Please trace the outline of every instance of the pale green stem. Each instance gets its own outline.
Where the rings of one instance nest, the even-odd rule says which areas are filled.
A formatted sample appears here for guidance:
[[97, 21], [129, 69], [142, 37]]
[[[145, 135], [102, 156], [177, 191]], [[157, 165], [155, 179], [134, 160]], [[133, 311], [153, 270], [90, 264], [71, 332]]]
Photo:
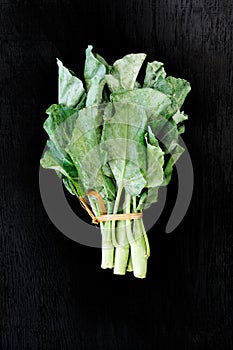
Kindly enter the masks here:
[[[112, 243], [111, 232], [111, 222], [107, 221], [108, 222], [100, 222], [100, 226], [102, 238], [102, 255], [101, 268], [105, 269], [108, 268], [113, 268], [114, 264], [114, 247]], [[100, 209], [98, 203], [95, 198], [93, 199], [90, 195], [89, 197], [89, 201], [93, 212], [96, 216], [100, 215]]]
[[[116, 199], [115, 201], [113, 210], [113, 214], [116, 214], [118, 211], [120, 200], [123, 188], [122, 181], [118, 187]], [[112, 221], [111, 222], [111, 226], [112, 242], [115, 247], [119, 247], [120, 246], [117, 241], [116, 238], [116, 231], [115, 233], [116, 227], [116, 221], [114, 220]]]
[[[133, 225], [133, 230], [134, 242], [130, 242], [131, 246], [132, 264], [133, 266], [134, 276], [140, 278], [145, 278], [146, 276], [147, 269], [148, 247], [148, 241], [145, 240], [146, 233], [142, 220], [143, 219], [135, 219]], [[136, 213], [136, 201], [137, 200], [133, 199], [133, 208]]]
[[[130, 244], [133, 242], [134, 242], [134, 238], [132, 232], [131, 224], [131, 220], [127, 220], [125, 221], [126, 227], [126, 231], [128, 240]], [[125, 213], [127, 213], [127, 214], [131, 212], [130, 210], [131, 198], [131, 197], [126, 191], [125, 196]]]
[[116, 231], [117, 240], [119, 244], [119, 246], [115, 248], [115, 255], [114, 270], [114, 274], [123, 275], [125, 274], [128, 260], [129, 252], [129, 245], [125, 229], [125, 221], [121, 220], [117, 222]]
[[102, 237], [102, 256], [101, 267], [104, 269], [109, 268], [113, 268], [114, 266], [114, 247], [112, 242], [111, 229], [111, 222], [109, 221], [105, 221], [107, 222], [101, 222], [100, 225]]
[[[126, 227], [132, 225], [126, 222], [128, 221], [118, 221], [117, 224], [116, 231], [117, 241], [119, 244], [115, 249], [115, 257], [114, 270], [114, 274], [118, 274], [123, 275], [125, 274], [128, 261], [129, 257], [129, 244], [127, 235], [127, 231], [128, 227]], [[129, 199], [128, 203], [127, 201], [127, 197], [125, 194], [125, 198], [124, 213], [130, 213], [130, 196]]]
[[139, 219], [139, 222], [141, 229], [142, 232], [145, 240], [146, 247], [147, 257], [151, 256], [150, 255], [150, 247], [148, 238], [145, 228], [143, 221], [143, 219]]

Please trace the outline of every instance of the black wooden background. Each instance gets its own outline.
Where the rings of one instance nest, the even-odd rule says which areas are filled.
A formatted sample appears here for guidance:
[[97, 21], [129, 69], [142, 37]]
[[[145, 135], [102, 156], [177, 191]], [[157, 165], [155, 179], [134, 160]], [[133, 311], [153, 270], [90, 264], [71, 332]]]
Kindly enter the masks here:
[[[229, 0], [89, 0], [13, 1], [1, 0], [0, 5], [0, 27], [1, 177], [1, 255], [0, 316], [1, 350], [32, 350], [36, 349], [125, 350], [154, 350], [233, 349], [233, 235], [231, 222], [233, 214], [232, 197], [232, 159], [233, 107], [232, 102], [233, 2]], [[147, 280], [138, 280], [129, 275], [122, 277], [100, 269], [101, 250], [80, 245], [70, 240], [56, 229], [50, 221], [41, 202], [38, 181], [39, 160], [46, 141], [46, 135], [42, 128], [46, 108], [57, 101], [57, 76], [56, 57], [62, 59], [64, 64], [81, 76], [84, 62], [84, 51], [89, 43], [110, 63], [130, 52], [146, 52], [149, 60], [163, 61], [169, 74], [187, 79], [193, 88], [184, 105], [185, 112], [189, 114], [184, 137], [193, 161], [195, 184], [191, 205], [183, 221], [173, 233], [166, 235], [164, 230], [174, 202], [177, 185], [176, 174], [169, 188], [170, 198], [158, 223], [149, 233], [152, 255], [149, 261]]]

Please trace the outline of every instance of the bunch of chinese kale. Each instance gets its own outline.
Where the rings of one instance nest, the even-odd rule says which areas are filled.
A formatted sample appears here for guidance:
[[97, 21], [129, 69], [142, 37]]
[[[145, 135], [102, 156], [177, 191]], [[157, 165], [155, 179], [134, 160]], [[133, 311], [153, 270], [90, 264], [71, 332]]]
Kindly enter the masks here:
[[[184, 132], [183, 121], [188, 118], [180, 109], [190, 89], [189, 83], [185, 80], [166, 75], [163, 64], [156, 61], [147, 64], [144, 81], [140, 84], [137, 80], [139, 71], [145, 59], [146, 54], [129, 54], [118, 60], [111, 67], [100, 55], [92, 53], [92, 46], [87, 46], [84, 73], [84, 84], [58, 60], [59, 74], [59, 102], [47, 108], [48, 117], [43, 125], [49, 137], [48, 149], [41, 160], [43, 168], [54, 169], [66, 187], [71, 193], [83, 198], [92, 189], [100, 194], [104, 202], [108, 214], [141, 212], [157, 201], [159, 187], [167, 185], [171, 178], [173, 166], [184, 150], [179, 144], [179, 134]], [[113, 268], [115, 274], [124, 275], [126, 271], [133, 271], [135, 277], [145, 278], [147, 270], [147, 260], [150, 254], [149, 244], [142, 218], [131, 220], [116, 220], [100, 222], [102, 241], [102, 269]], [[88, 200], [94, 215], [101, 215], [101, 210], [97, 198], [89, 195]]]

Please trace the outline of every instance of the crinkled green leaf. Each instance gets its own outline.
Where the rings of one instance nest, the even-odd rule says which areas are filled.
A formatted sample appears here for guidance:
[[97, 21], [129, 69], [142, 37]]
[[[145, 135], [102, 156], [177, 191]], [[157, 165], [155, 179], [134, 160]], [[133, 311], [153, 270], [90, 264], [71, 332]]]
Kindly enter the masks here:
[[166, 153], [171, 153], [174, 148], [178, 142], [178, 139], [179, 135], [176, 123], [172, 120], [170, 120], [169, 119], [163, 128], [161, 133], [160, 134], [160, 140]]
[[146, 114], [143, 108], [137, 105], [131, 105], [123, 103], [113, 103], [112, 108], [108, 108], [104, 118], [104, 123], [101, 142], [101, 151], [108, 156], [104, 158], [109, 165], [119, 188], [123, 186], [130, 195], [138, 195], [146, 184], [146, 182], [141, 171], [145, 167], [144, 163], [146, 159], [145, 147], [139, 143], [145, 132], [145, 127], [147, 119]]
[[49, 149], [48, 153], [45, 153], [45, 158], [42, 162], [41, 165], [46, 168], [50, 168], [55, 170], [62, 174], [62, 178], [69, 178], [70, 180], [65, 181], [64, 184], [67, 185], [71, 191], [71, 186], [70, 181], [72, 181], [76, 189], [76, 193], [80, 195], [83, 194], [82, 185], [81, 181], [78, 175], [77, 169], [74, 164], [72, 160], [68, 154], [65, 149], [71, 138], [76, 120], [78, 117], [78, 108], [66, 107], [61, 104], [57, 105], [54, 104], [49, 107], [46, 112], [49, 115], [44, 124], [44, 128], [49, 136], [50, 139], [47, 143]]
[[183, 110], [181, 113], [179, 109], [172, 117], [172, 118], [176, 123], [177, 124], [183, 122], [183, 121], [188, 119], [188, 118], [187, 114], [184, 114]]
[[72, 134], [76, 119], [78, 118], [78, 110], [71, 107], [66, 107], [61, 104], [52, 104], [46, 111], [48, 117], [44, 123], [44, 128], [51, 140], [53, 141], [57, 148], [64, 150], [65, 147], [70, 140]]
[[163, 185], [167, 185], [170, 182], [173, 169], [173, 167], [176, 162], [184, 151], [184, 148], [177, 144], [172, 153], [164, 169], [164, 180]]
[[161, 185], [163, 181], [163, 171], [164, 157], [164, 153], [160, 147], [158, 142], [149, 126], [148, 128], [148, 132], [145, 136], [147, 148], [147, 169], [146, 173], [147, 187], [156, 187]]
[[62, 179], [63, 183], [69, 192], [73, 195], [77, 195], [77, 192], [80, 196], [81, 194], [81, 192], [79, 191], [77, 191], [77, 189], [74, 185], [72, 181], [73, 180], [68, 179], [70, 178], [64, 177]]
[[137, 76], [144, 60], [145, 60], [146, 54], [129, 54], [118, 60], [113, 64], [112, 68], [111, 73], [106, 75], [106, 80], [109, 88], [111, 92], [115, 92], [121, 90], [130, 90], [134, 88]]
[[109, 65], [108, 64], [104, 58], [97, 53], [95, 53], [95, 58], [101, 63], [105, 66], [106, 70], [106, 74], [110, 73], [110, 71], [112, 67]]
[[152, 187], [148, 188], [146, 201], [145, 202], [143, 208], [144, 210], [150, 207], [152, 204], [157, 202], [158, 200], [158, 195], [159, 189], [161, 185], [160, 186], [154, 187]]
[[55, 145], [50, 141], [48, 141], [47, 144], [49, 148], [49, 150], [45, 152], [44, 156], [41, 160], [41, 165], [45, 168], [50, 168], [55, 170], [59, 172], [65, 176], [76, 181], [78, 180], [78, 175], [77, 170], [68, 155], [66, 157], [56, 149]]
[[166, 73], [163, 67], [164, 66], [163, 63], [156, 61], [152, 62], [147, 64], [146, 73], [144, 81], [144, 87], [154, 87], [155, 83], [158, 79], [160, 77], [164, 78], [166, 77]]
[[91, 108], [85, 108], [79, 112], [79, 117], [76, 122], [70, 142], [66, 148], [67, 153], [69, 154], [78, 170], [79, 175], [82, 180], [82, 183], [85, 188], [85, 191], [92, 189], [100, 193], [105, 200], [112, 200], [115, 195], [115, 185], [113, 180], [103, 174], [102, 167], [102, 163], [99, 146], [101, 135], [102, 117], [98, 107], [93, 107]]
[[180, 108], [181, 108], [188, 93], [191, 89], [189, 82], [183, 79], [177, 78], [175, 78], [171, 76], [170, 76], [166, 78], [166, 79], [172, 88], [173, 92], [172, 96], [176, 102], [179, 109]]
[[118, 102], [127, 102], [141, 105], [145, 108], [148, 118], [148, 125], [151, 127], [152, 131], [155, 135], [162, 143], [166, 152], [170, 152], [174, 146], [174, 142], [177, 143], [178, 136], [178, 132], [176, 124], [173, 120], [169, 121], [168, 120], [171, 114], [172, 109], [171, 104], [171, 100], [164, 94], [154, 89], [148, 88], [143, 88], [141, 89], [133, 90], [115, 94], [112, 95], [112, 100]]
[[112, 94], [111, 97], [112, 101], [117, 102], [125, 102], [137, 104], [142, 106], [146, 109], [155, 111], [157, 115], [166, 115], [166, 114], [168, 110], [171, 105], [171, 102], [169, 98], [164, 94], [160, 92], [150, 88], [140, 88], [142, 89], [137, 89], [118, 93]]
[[173, 102], [176, 106], [176, 111], [181, 108], [188, 93], [191, 90], [189, 82], [183, 79], [177, 78], [171, 77], [173, 76], [168, 76], [168, 77], [164, 79], [160, 77], [154, 86], [156, 89], [170, 97]]
[[46, 151], [44, 154], [43, 158], [40, 161], [41, 165], [45, 168], [49, 169], [53, 169], [59, 172], [65, 176], [69, 176], [68, 175], [64, 169], [62, 165], [63, 165], [62, 162], [61, 162], [54, 158], [50, 151]]
[[165, 94], [170, 98], [171, 98], [173, 94], [173, 90], [172, 87], [167, 80], [161, 76], [160, 76], [155, 83], [153, 87], [157, 90]]
[[177, 127], [177, 129], [179, 134], [181, 134], [185, 132], [185, 127], [183, 124]]
[[173, 119], [168, 119], [168, 120], [162, 115], [157, 115], [157, 113], [152, 109], [150, 109], [146, 111], [148, 116], [148, 125], [151, 129], [156, 138], [160, 141], [160, 146], [165, 153], [170, 153], [174, 148], [176, 146], [181, 129], [178, 129], [182, 127], [179, 123], [178, 126]]
[[40, 162], [42, 166], [47, 169], [51, 169], [55, 170], [58, 176], [62, 178], [64, 184], [67, 188], [72, 194], [77, 194], [77, 193], [81, 195], [82, 191], [82, 185], [80, 179], [78, 178], [78, 174], [77, 170], [68, 155], [66, 155], [64, 151], [60, 152], [50, 140], [47, 144], [48, 144], [49, 150], [45, 152], [43, 157], [41, 158]]
[[163, 184], [164, 180], [164, 173], [163, 169], [164, 161], [164, 153], [160, 147], [158, 141], [149, 126], [148, 131], [145, 136], [146, 143], [147, 157], [146, 179], [147, 183], [146, 185], [147, 189], [145, 192], [145, 190], [140, 194], [140, 198], [137, 206], [137, 210], [142, 210], [148, 208], [151, 204], [156, 202], [158, 199], [158, 193], [159, 187]]
[[63, 105], [69, 107], [75, 107], [79, 102], [81, 98], [85, 92], [82, 81], [76, 77], [72, 72], [67, 69], [59, 59], [57, 59], [57, 63], [59, 68], [59, 76], [58, 97], [58, 102]]
[[103, 63], [103, 59], [99, 56], [95, 57], [93, 53], [92, 54], [92, 50], [93, 46], [89, 45], [86, 51], [86, 58], [84, 71], [84, 75], [87, 88], [87, 96], [86, 105], [87, 107], [92, 105], [97, 104], [102, 102], [102, 94], [104, 86], [106, 82], [105, 80], [106, 68], [106, 63]]
[[147, 64], [146, 74], [144, 81], [144, 87], [150, 87], [155, 89], [163, 93], [171, 98], [173, 102], [177, 105], [177, 109], [181, 107], [187, 95], [190, 90], [190, 85], [185, 79], [175, 78], [171, 76], [166, 77], [166, 73], [163, 67], [163, 63], [155, 61]]
[[180, 112], [180, 110], [178, 110], [172, 117], [172, 118], [175, 122], [177, 125], [177, 129], [179, 134], [180, 134], [184, 133], [185, 129], [185, 124], [184, 126], [183, 121], [187, 120], [188, 119], [188, 115], [184, 114], [184, 112]]

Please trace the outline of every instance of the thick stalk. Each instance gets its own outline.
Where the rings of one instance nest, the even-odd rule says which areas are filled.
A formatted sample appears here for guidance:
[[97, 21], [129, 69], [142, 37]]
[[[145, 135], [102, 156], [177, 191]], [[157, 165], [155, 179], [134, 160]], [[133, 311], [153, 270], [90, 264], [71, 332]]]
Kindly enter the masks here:
[[150, 247], [148, 238], [145, 228], [143, 221], [143, 219], [139, 219], [139, 224], [141, 228], [141, 231], [143, 234], [146, 246], [146, 252], [148, 258], [150, 255]]
[[[126, 228], [127, 238], [130, 245], [134, 242], [134, 238], [132, 232], [132, 221], [130, 220], [126, 220], [125, 222]], [[131, 212], [130, 208], [131, 200], [131, 196], [127, 193], [125, 193], [125, 202], [124, 206], [125, 208], [125, 213], [127, 213], [127, 214]]]
[[[101, 268], [105, 269], [109, 268], [113, 268], [114, 264], [114, 247], [112, 243], [111, 230], [111, 222], [107, 221], [108, 222], [100, 222], [100, 226], [102, 238], [102, 255]], [[96, 199], [91, 198], [91, 196], [89, 196], [89, 201], [93, 212], [96, 216], [100, 215], [100, 209]]]
[[[122, 180], [120, 184], [118, 187], [116, 199], [114, 204], [113, 213], [114, 214], [118, 213], [118, 210], [121, 196], [123, 188], [122, 184]], [[112, 242], [115, 247], [119, 247], [120, 246], [117, 241], [116, 238], [116, 221], [114, 220], [112, 221], [111, 222], [111, 228]]]
[[[131, 251], [131, 247], [129, 250], [129, 257], [127, 267], [127, 271], [129, 272], [133, 272], [132, 256]], [[132, 197], [133, 201], [133, 209], [136, 208], [136, 196], [134, 196]], [[135, 212], [137, 211], [135, 210], [134, 210]]]
[[[129, 220], [126, 224], [126, 228], [127, 238], [130, 245], [129, 259], [128, 260], [127, 271], [131, 272], [135, 270], [134, 269], [135, 267], [137, 271], [137, 264], [138, 266], [137, 257], [136, 243], [133, 235], [132, 230], [131, 220]], [[130, 195], [126, 193], [125, 199], [125, 203], [126, 213], [130, 213], [131, 212], [130, 207], [131, 201], [131, 197]], [[134, 197], [132, 197], [133, 203], [134, 205]], [[136, 213], [136, 210], [132, 210], [135, 211]]]
[[[145, 240], [146, 232], [143, 224], [142, 219], [135, 219], [133, 223], [133, 233], [134, 241], [130, 242], [131, 246], [132, 263], [133, 267], [134, 276], [140, 278], [145, 278], [146, 276], [147, 269], [148, 249], [148, 241]], [[136, 210], [136, 202], [137, 201], [133, 200], [133, 208], [135, 212]]]
[[115, 255], [114, 270], [114, 274], [123, 275], [126, 273], [126, 269], [128, 261], [129, 253], [129, 244], [127, 239], [127, 235], [125, 229], [125, 221], [121, 220], [123, 221], [118, 221], [116, 227], [116, 239], [119, 245], [115, 248]]
[[105, 221], [107, 222], [101, 222], [100, 225], [102, 237], [102, 255], [101, 268], [105, 269], [110, 268], [110, 269], [114, 267], [114, 247], [112, 242], [111, 227], [111, 222], [109, 221]]
[[[116, 239], [119, 245], [116, 247], [115, 252], [114, 274], [118, 274], [123, 275], [125, 274], [129, 258], [129, 243], [127, 235], [127, 226], [131, 225], [131, 221], [127, 222], [129, 221], [122, 220], [117, 222], [116, 233]], [[125, 197], [124, 209], [124, 213], [130, 213], [130, 196], [128, 202], [127, 199], [129, 197]]]

